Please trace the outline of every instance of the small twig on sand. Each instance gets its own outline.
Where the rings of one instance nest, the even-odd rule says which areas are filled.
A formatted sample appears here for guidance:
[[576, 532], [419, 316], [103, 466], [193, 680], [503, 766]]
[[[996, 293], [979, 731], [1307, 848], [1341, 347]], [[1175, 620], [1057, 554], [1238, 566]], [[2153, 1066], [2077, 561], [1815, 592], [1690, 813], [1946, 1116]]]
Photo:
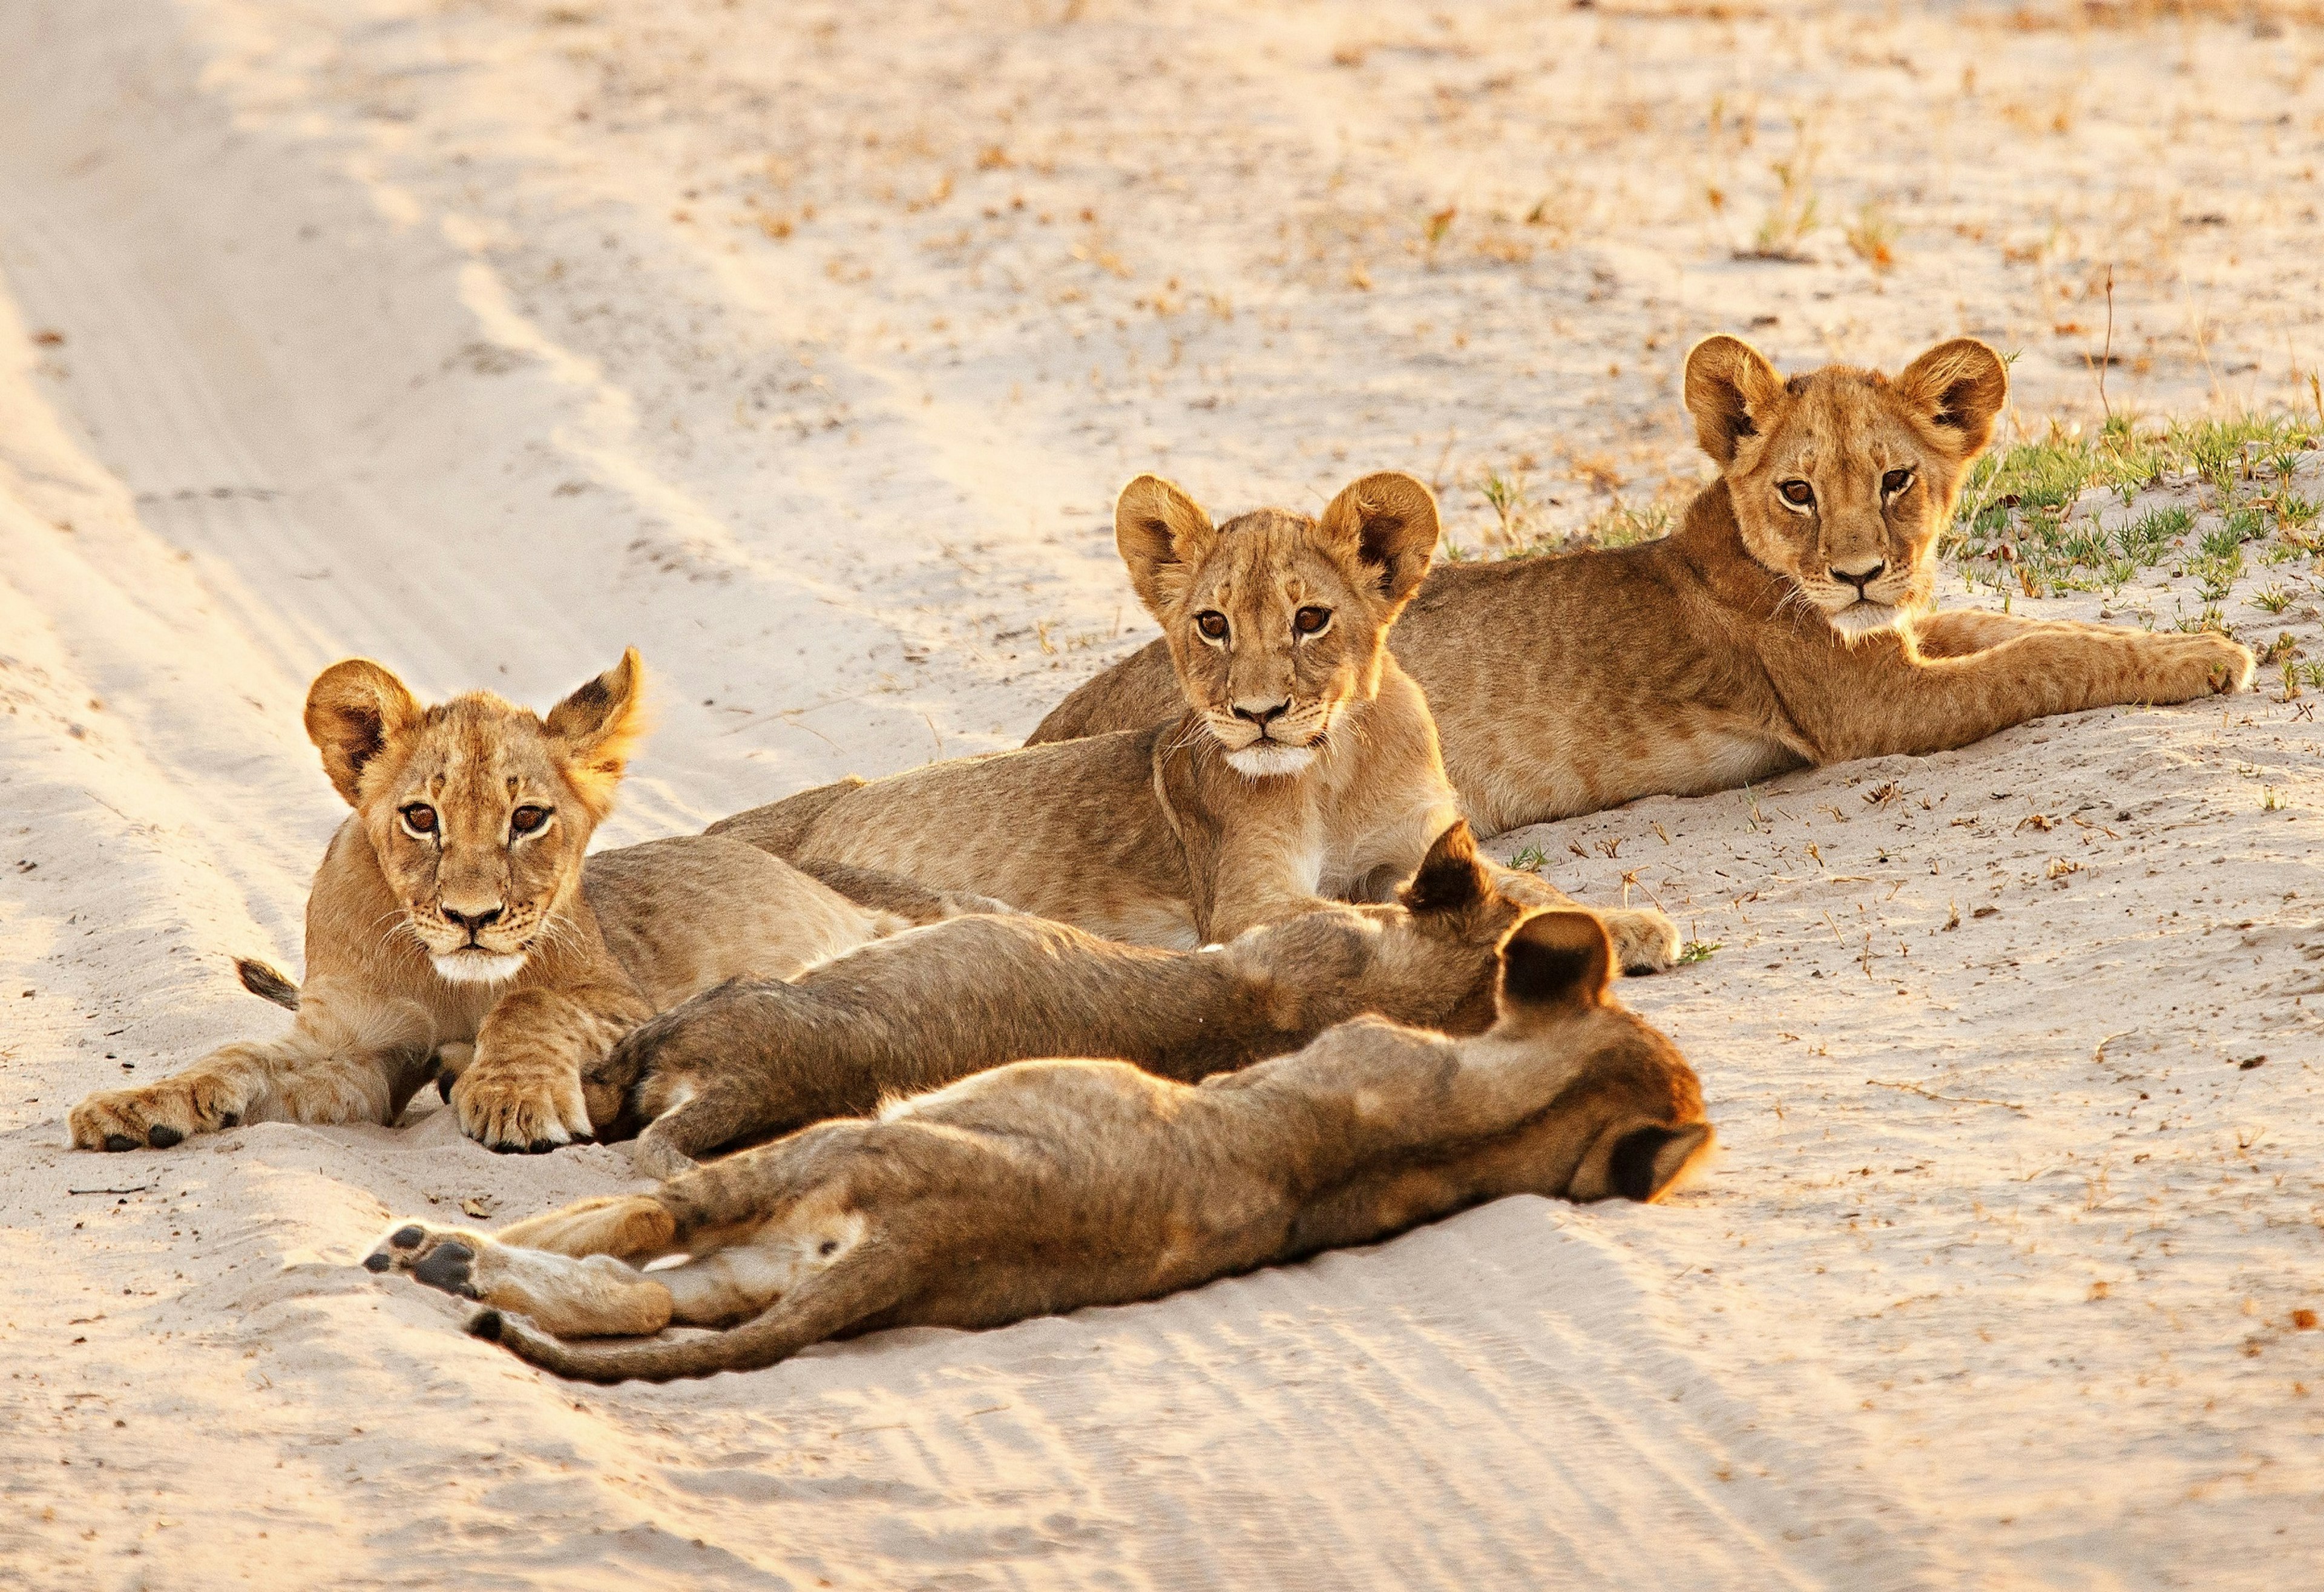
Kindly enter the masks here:
[[2111, 343], [2114, 320], [2114, 266], [2109, 263], [2106, 287], [2107, 320], [2099, 375], [2099, 384], [2102, 405], [2109, 420], [2111, 412], [2105, 390], [2105, 372], [2111, 363]]
[[2137, 1031], [2134, 1029], [2108, 1034], [2097, 1042], [2093, 1051], [2093, 1065], [2104, 1063], [2107, 1047], [2116, 1040], [2128, 1036]]
[[1868, 1079], [1868, 1085], [1910, 1092], [1930, 1099], [1945, 1103], [1970, 1104], [1997, 1106], [2022, 1113], [2026, 1109], [2023, 1106], [1994, 1099], [1943, 1096], [1910, 1083]]
[[1431, 486], [1433, 491], [1443, 492], [1445, 484], [1444, 470], [1457, 439], [1457, 427], [1449, 427], [1443, 449], [1431, 473]]
[[156, 1185], [147, 1184], [126, 1188], [95, 1188], [86, 1189], [73, 1188], [67, 1190], [69, 1195], [125, 1195], [152, 1190]]

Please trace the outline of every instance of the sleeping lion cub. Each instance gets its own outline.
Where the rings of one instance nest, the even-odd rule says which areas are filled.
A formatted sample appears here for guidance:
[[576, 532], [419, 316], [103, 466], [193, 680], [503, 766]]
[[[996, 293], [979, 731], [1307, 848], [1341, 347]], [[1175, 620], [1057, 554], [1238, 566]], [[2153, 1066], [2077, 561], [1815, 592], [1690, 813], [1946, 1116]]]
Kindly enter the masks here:
[[669, 1178], [711, 1150], [828, 1118], [872, 1113], [884, 1098], [925, 1091], [1010, 1060], [1053, 1056], [1103, 1056], [1188, 1082], [1298, 1049], [1330, 1026], [1365, 1014], [1459, 1035], [1480, 1032], [1491, 1023], [1499, 945], [1526, 910], [1496, 890], [1464, 822], [1456, 821], [1436, 842], [1397, 904], [1323, 908], [1251, 930], [1212, 953], [1125, 946], [1043, 918], [964, 915], [868, 944], [783, 982], [724, 984], [631, 1031], [583, 1079], [594, 1118], [608, 1121], [625, 1095], [624, 1125], [644, 1123], [632, 1162], [645, 1175]]
[[[1962, 338], [1932, 347], [1895, 377], [1837, 365], [1785, 380], [1748, 344], [1720, 335], [1697, 345], [1685, 364], [1685, 399], [1702, 446], [1720, 467], [1670, 538], [1625, 548], [1437, 569], [1397, 628], [1393, 652], [1426, 691], [1463, 809], [1481, 834], [1600, 810], [1654, 793], [1694, 794], [1732, 787], [1805, 764], [1952, 749], [2034, 717], [2120, 704], [2181, 702], [2249, 684], [2254, 655], [2233, 640], [1965, 611], [1930, 613], [1938, 542], [1967, 467], [1986, 447], [2008, 389], [2003, 363], [1984, 343]], [[1169, 655], [1157, 642], [1083, 685], [1045, 719], [1028, 745], [1144, 725], [1167, 707], [1174, 691]]]
[[246, 966], [245, 983], [298, 1012], [292, 1030], [276, 1040], [232, 1043], [153, 1086], [95, 1093], [70, 1112], [71, 1143], [88, 1149], [169, 1148], [189, 1135], [259, 1120], [392, 1122], [445, 1052], [473, 1053], [448, 1095], [463, 1131], [496, 1149], [540, 1152], [592, 1133], [579, 1072], [638, 1021], [732, 976], [780, 977], [899, 925], [745, 844], [699, 836], [656, 840], [583, 859], [593, 829], [607, 814], [641, 720], [641, 669], [634, 651], [540, 717], [483, 691], [424, 708], [390, 671], [364, 659], [333, 664], [310, 687], [304, 721], [335, 789], [355, 810], [334, 837], [309, 897], [303, 989]]
[[[1089, 739], [945, 762], [877, 781], [829, 784], [714, 824], [707, 833], [744, 839], [808, 868], [836, 864], [903, 875], [941, 889], [977, 893], [1114, 939], [1187, 950], [1336, 900], [1387, 901], [1457, 811], [1425, 698], [1388, 653], [1384, 638], [1425, 575], [1440, 532], [1434, 501], [1417, 479], [1391, 471], [1358, 479], [1314, 518], [1264, 509], [1217, 525], [1181, 490], [1150, 475], [1130, 482], [1116, 505], [1116, 541], [1139, 598], [1163, 628], [1169, 688], [1144, 717]], [[1659, 912], [1608, 912], [1624, 967], [1666, 967], [1677, 951], [1675, 930]], [[1528, 875], [1504, 886], [1536, 906], [1572, 904]]]
[[[1340, 1245], [1365, 1244], [1505, 1194], [1652, 1200], [1711, 1144], [1697, 1080], [1675, 1048], [1610, 995], [1610, 945], [1598, 918], [1555, 911], [1526, 918], [1503, 947], [1496, 1023], [1481, 1036], [1458, 1040], [1367, 1017], [1331, 1029], [1302, 1051], [1189, 1087], [1110, 1060], [1023, 1060], [890, 1106], [874, 1117], [829, 1122], [669, 1180], [652, 1193], [588, 1200], [489, 1235], [414, 1221], [394, 1223], [365, 1263], [487, 1305], [470, 1329], [558, 1374], [601, 1381], [692, 1376], [770, 1365], [819, 1340], [909, 1324], [985, 1328], [1096, 1304], [1127, 1303]], [[565, 1337], [654, 1334], [673, 1322], [731, 1329], [674, 1340], [576, 1346]]]

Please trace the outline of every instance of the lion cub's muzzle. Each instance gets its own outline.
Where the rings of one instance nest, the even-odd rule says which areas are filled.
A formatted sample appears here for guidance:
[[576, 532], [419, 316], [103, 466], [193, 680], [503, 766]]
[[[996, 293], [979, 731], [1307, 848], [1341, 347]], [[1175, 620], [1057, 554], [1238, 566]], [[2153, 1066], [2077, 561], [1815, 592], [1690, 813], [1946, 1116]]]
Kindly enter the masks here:
[[1203, 715], [1206, 727], [1224, 751], [1229, 766], [1250, 777], [1295, 775], [1311, 765], [1327, 736], [1331, 714], [1324, 704], [1287, 702], [1280, 707], [1255, 712], [1238, 708], [1224, 713], [1212, 708]]
[[1847, 575], [1836, 569], [1822, 578], [1801, 583], [1808, 597], [1838, 631], [1852, 638], [1896, 626], [1914, 606], [1918, 580], [1912, 568], [1890, 563], [1868, 576]]
[[506, 905], [462, 911], [438, 902], [425, 913], [415, 906], [407, 916], [414, 933], [425, 948], [438, 975], [452, 982], [495, 983], [512, 977], [524, 965], [538, 914], [523, 906], [512, 910]]

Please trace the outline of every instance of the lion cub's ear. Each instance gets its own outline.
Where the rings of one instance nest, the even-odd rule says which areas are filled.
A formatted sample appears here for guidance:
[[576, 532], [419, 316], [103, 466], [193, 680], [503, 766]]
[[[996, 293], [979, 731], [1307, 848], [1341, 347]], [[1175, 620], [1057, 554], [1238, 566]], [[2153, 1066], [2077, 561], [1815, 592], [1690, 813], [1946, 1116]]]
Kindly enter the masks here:
[[1435, 838], [1415, 877], [1400, 891], [1399, 901], [1415, 915], [1460, 912], [1484, 899], [1490, 890], [1489, 878], [1478, 855], [1471, 828], [1465, 819], [1457, 819]]
[[566, 764], [566, 773], [595, 816], [601, 819], [611, 810], [613, 792], [635, 743], [645, 733], [641, 665], [637, 650], [629, 647], [617, 665], [575, 690], [550, 710], [543, 725], [550, 742]]
[[1732, 461], [1739, 441], [1765, 430], [1784, 392], [1784, 380], [1766, 358], [1747, 341], [1721, 333], [1703, 339], [1690, 352], [1684, 367], [1683, 401], [1695, 423], [1699, 446], [1723, 468]]
[[368, 659], [348, 659], [330, 666], [314, 680], [305, 703], [304, 724], [335, 789], [352, 807], [359, 804], [361, 773], [395, 737], [419, 724], [423, 711], [407, 688], [391, 671]]
[[1427, 570], [1440, 534], [1438, 513], [1432, 495], [1424, 484], [1407, 473], [1389, 471], [1369, 475], [1350, 485], [1327, 505], [1318, 522], [1326, 537], [1351, 549], [1360, 561], [1377, 570], [1381, 591], [1391, 602], [1402, 603], [1416, 590]]
[[1155, 475], [1145, 474], [1132, 480], [1120, 493], [1115, 512], [1117, 545], [1140, 601], [1158, 622], [1182, 597], [1193, 565], [1207, 551], [1217, 535], [1209, 516], [1180, 487]]
[[1912, 411], [1938, 430], [1942, 440], [1963, 463], [1982, 452], [1990, 441], [1994, 423], [2008, 397], [2008, 380], [2005, 363], [1989, 346], [1975, 338], [1957, 338], [1937, 346], [1915, 359], [1892, 384], [1892, 390]]
[[1612, 947], [1603, 922], [1591, 912], [1575, 911], [1548, 911], [1527, 917], [1511, 933], [1502, 949], [1501, 1006], [1505, 1014], [1576, 1012], [1606, 1001], [1612, 978]]

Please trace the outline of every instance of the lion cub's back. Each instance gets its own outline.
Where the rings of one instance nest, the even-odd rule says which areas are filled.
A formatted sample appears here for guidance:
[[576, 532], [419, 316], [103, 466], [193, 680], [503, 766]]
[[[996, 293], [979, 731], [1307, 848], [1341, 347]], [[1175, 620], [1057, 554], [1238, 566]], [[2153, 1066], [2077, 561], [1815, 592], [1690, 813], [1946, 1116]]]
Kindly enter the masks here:
[[834, 801], [808, 826], [795, 854], [800, 862], [830, 861], [896, 873], [940, 888], [977, 893], [1109, 937], [1178, 949], [1195, 944], [1186, 859], [1153, 790], [1154, 731], [1146, 729], [940, 763], [865, 784]]
[[610, 949], [658, 1012], [731, 977], [788, 979], [812, 965], [866, 942], [877, 932], [872, 916], [853, 902], [769, 853], [736, 839], [714, 835], [669, 838], [595, 855], [586, 860], [583, 889]]

